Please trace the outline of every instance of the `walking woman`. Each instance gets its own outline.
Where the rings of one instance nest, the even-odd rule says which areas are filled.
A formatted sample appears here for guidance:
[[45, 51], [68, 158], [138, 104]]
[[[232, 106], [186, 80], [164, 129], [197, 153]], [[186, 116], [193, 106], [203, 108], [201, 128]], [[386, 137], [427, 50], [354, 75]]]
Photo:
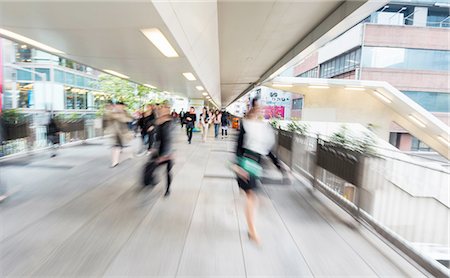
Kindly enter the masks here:
[[196, 118], [195, 108], [194, 107], [190, 107], [190, 111], [187, 113], [185, 115], [184, 119], [185, 119], [187, 135], [189, 144], [191, 144], [193, 130], [195, 126]]
[[259, 244], [260, 239], [256, 231], [254, 220], [255, 209], [257, 202], [257, 197], [256, 192], [258, 188], [258, 181], [262, 173], [261, 161], [261, 157], [269, 154], [275, 142], [275, 136], [272, 128], [266, 123], [259, 119], [260, 113], [260, 107], [257, 99], [253, 99], [252, 104], [252, 108], [248, 113], [245, 119], [242, 120], [242, 125], [240, 131], [236, 153], [236, 163], [232, 167], [237, 175], [237, 181], [240, 188], [245, 192], [246, 198], [246, 203], [245, 214], [248, 226], [248, 235], [250, 239]]
[[217, 139], [219, 134], [219, 130], [221, 122], [221, 118], [222, 114], [219, 110], [216, 110], [214, 117], [214, 126], [215, 138]]
[[107, 133], [112, 135], [113, 143], [111, 161], [111, 168], [116, 167], [119, 163], [120, 158], [120, 154], [123, 148], [128, 144], [131, 139], [131, 135], [126, 123], [132, 121], [132, 117], [125, 111], [125, 106], [123, 102], [119, 102], [114, 105], [109, 106], [109, 108], [105, 112], [105, 119], [108, 124], [106, 131]]
[[206, 139], [208, 134], [208, 130], [210, 122], [210, 115], [207, 108], [208, 107], [204, 107], [201, 115], [200, 116], [200, 122], [203, 128], [203, 142], [206, 142]]

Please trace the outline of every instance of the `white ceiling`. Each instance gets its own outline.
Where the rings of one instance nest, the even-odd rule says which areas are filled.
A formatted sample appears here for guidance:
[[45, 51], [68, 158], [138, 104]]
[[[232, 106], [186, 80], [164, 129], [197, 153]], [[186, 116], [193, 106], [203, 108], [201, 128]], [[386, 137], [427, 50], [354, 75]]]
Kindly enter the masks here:
[[[357, 5], [352, 6], [353, 1], [324, 0], [308, 0], [292, 1], [278, 0], [250, 1], [221, 0], [183, 1], [175, 0], [153, 1], [149, 0], [113, 1], [39, 1], [29, 2], [0, 0], [0, 27], [30, 38], [65, 52], [67, 57], [98, 69], [110, 69], [130, 76], [132, 81], [151, 84], [163, 90], [193, 98], [203, 97], [194, 87], [200, 84], [206, 88], [218, 105], [227, 105], [278, 62], [301, 41], [306, 38], [334, 12], [340, 12], [344, 1], [350, 8], [344, 8], [352, 12], [357, 9]], [[138, 30], [155, 27], [160, 29], [179, 54], [180, 58], [166, 58]], [[193, 72], [198, 80], [194, 82], [188, 81], [182, 76], [182, 72]], [[358, 0], [357, 3], [364, 3], [368, 0]], [[308, 46], [315, 42], [308, 40]], [[325, 26], [325, 30], [334, 26]]]
[[[182, 72], [194, 72], [189, 62], [168, 30], [152, 3], [143, 1], [131, 3], [127, 2], [58, 2], [52, 1], [47, 3], [27, 2], [0, 2], [0, 26], [5, 29], [17, 33], [53, 47], [66, 53], [64, 56], [99, 69], [111, 69], [129, 76], [136, 82], [152, 84], [160, 89], [192, 97], [201, 97], [201, 93], [194, 88], [202, 83], [189, 81], [182, 76]], [[179, 58], [168, 58], [162, 55], [140, 31], [140, 29], [158, 27], [168, 39], [180, 56]]]
[[252, 83], [257, 81], [269, 68], [298, 42], [310, 32], [344, 1], [330, 0], [307, 0], [305, 1], [266, 1], [258, 2], [222, 1], [218, 3], [219, 19], [220, 62], [222, 103], [227, 104], [248, 87]]

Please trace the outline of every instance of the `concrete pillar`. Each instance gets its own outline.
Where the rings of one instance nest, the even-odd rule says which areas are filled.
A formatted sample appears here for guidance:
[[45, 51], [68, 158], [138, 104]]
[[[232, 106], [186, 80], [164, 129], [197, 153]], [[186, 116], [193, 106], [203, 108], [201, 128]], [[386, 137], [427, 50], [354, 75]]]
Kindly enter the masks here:
[[427, 26], [427, 25], [428, 7], [415, 7], [414, 10], [413, 21], [413, 25], [416, 26], [423, 26], [423, 27]]

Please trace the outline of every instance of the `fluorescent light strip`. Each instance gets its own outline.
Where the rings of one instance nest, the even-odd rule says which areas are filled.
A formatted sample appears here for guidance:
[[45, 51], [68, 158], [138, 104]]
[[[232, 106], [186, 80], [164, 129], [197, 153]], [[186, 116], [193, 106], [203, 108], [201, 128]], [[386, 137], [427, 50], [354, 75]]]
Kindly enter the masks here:
[[43, 50], [49, 52], [56, 54], [65, 54], [64, 52], [44, 44], [31, 39], [13, 32], [3, 29], [0, 28], [0, 35], [3, 35], [18, 41], [31, 45], [35, 47]]
[[381, 93], [375, 90], [376, 91], [373, 91], [375, 95], [383, 101], [387, 103], [392, 103], [392, 101], [384, 95]]
[[154, 89], [158, 88], [149, 84], [144, 84], [144, 86]]
[[127, 76], [118, 72], [112, 70], [104, 69], [103, 71], [108, 73], [112, 75], [114, 75], [121, 78], [128, 79], [129, 79], [129, 76]]
[[438, 139], [442, 142], [448, 146], [450, 146], [450, 142], [442, 136], [438, 136]]
[[183, 73], [183, 74], [186, 79], [190, 81], [194, 81], [196, 80], [195, 76], [191, 73], [189, 72], [185, 72], [187, 73]]
[[175, 50], [171, 45], [164, 35], [163, 35], [159, 29], [155, 28], [152, 28], [148, 29], [141, 29], [141, 31], [158, 49], [161, 53], [167, 57], [171, 58], [174, 57], [179, 57], [178, 53]]
[[273, 84], [274, 87], [283, 87], [290, 88], [294, 86], [291, 84]]
[[315, 89], [328, 89], [331, 87], [324, 85], [311, 85], [309, 86], [308, 87], [308, 88]]
[[424, 123], [420, 120], [414, 116], [413, 115], [409, 115], [409, 118], [418, 125], [423, 128], [427, 127], [426, 126], [425, 123]]
[[207, 92], [203, 92], [202, 94], [203, 96], [207, 96], [209, 94]]
[[201, 86], [196, 86], [196, 89], [200, 91], [203, 91], [205, 89]]
[[348, 90], [359, 91], [365, 91], [365, 88], [361, 87], [347, 87], [344, 89]]

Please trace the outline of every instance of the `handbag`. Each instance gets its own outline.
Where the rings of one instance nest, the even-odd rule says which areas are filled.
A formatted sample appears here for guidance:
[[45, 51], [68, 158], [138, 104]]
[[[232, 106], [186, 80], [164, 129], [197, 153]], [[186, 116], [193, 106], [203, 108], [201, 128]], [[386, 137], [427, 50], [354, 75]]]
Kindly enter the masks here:
[[260, 164], [254, 160], [250, 158], [242, 156], [238, 158], [238, 165], [251, 175], [255, 177], [261, 177], [262, 173], [262, 168]]

